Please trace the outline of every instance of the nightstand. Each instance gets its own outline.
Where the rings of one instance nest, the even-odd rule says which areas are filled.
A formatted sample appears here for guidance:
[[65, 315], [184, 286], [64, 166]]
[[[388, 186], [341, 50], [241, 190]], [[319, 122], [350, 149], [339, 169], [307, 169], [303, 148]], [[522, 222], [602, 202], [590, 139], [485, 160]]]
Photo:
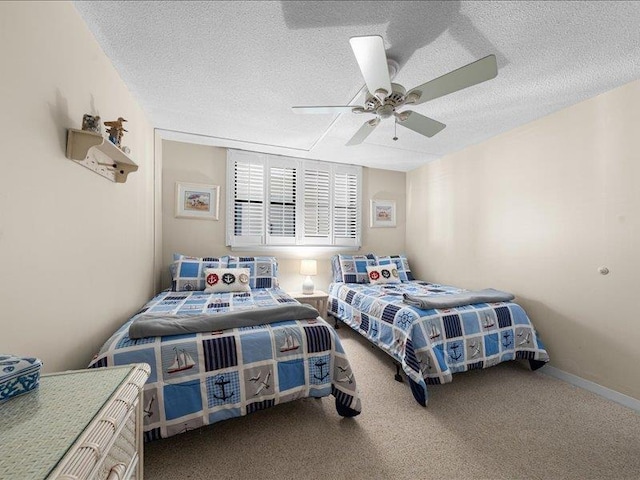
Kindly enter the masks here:
[[147, 364], [133, 364], [128, 366], [71, 371], [42, 375], [38, 389], [4, 402], [0, 409], [0, 478], [13, 479], [118, 480], [143, 478], [142, 460], [143, 444], [141, 395], [143, 387], [151, 371]]
[[327, 314], [328, 302], [328, 295], [326, 292], [319, 290], [315, 290], [313, 294], [305, 294], [299, 291], [295, 292], [287, 292], [288, 294], [301, 303], [308, 304], [316, 308], [322, 317], [325, 318]]

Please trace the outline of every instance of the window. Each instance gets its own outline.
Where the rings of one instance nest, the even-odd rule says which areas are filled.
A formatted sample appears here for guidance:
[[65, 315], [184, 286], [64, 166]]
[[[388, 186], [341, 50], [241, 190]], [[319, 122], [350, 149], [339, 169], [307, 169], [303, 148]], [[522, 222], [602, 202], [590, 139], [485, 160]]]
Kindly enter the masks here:
[[361, 210], [361, 167], [233, 150], [228, 150], [227, 185], [227, 246], [296, 245], [360, 246]]

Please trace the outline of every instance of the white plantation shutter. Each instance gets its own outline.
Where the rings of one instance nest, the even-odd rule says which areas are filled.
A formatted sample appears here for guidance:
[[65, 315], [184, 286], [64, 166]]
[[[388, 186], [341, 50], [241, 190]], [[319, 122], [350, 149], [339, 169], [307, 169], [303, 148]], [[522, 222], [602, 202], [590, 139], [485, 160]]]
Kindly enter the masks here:
[[304, 174], [304, 199], [303, 203], [304, 219], [304, 237], [305, 243], [312, 244], [331, 244], [331, 199], [330, 188], [331, 184], [330, 180], [331, 176], [328, 164], [323, 170], [316, 165], [315, 168], [305, 167]]
[[227, 170], [227, 246], [308, 245], [360, 246], [361, 212], [361, 187], [362, 171], [360, 167], [228, 149]]
[[333, 223], [334, 245], [358, 245], [360, 234], [360, 205], [359, 176], [356, 171], [349, 171], [349, 169], [336, 166], [334, 174], [333, 209]]
[[269, 162], [268, 201], [268, 244], [296, 244], [296, 225], [298, 177], [298, 170], [295, 162], [285, 159], [281, 159], [272, 157]]
[[231, 245], [252, 245], [264, 243], [264, 215], [265, 209], [264, 200], [265, 184], [264, 165], [254, 159], [247, 159], [240, 156], [230, 162], [231, 179], [229, 191], [233, 196], [229, 203], [233, 212], [230, 217], [231, 225], [227, 225], [229, 240]]

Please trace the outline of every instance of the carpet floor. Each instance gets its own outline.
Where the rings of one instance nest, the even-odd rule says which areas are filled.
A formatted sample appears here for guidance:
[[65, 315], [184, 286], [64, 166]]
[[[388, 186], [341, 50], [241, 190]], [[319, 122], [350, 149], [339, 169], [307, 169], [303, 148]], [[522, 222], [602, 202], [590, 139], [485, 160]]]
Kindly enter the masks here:
[[456, 374], [452, 383], [429, 387], [429, 402], [426, 409], [416, 403], [407, 384], [394, 381], [395, 368], [387, 355], [376, 349], [357, 333], [343, 326], [338, 331], [351, 362], [362, 400], [363, 414], [351, 419], [340, 418], [335, 410], [333, 397], [318, 399], [303, 399], [146, 444], [144, 458], [145, 477], [152, 480], [177, 479], [483, 479], [640, 479], [640, 416], [634, 411], [589, 392], [538, 372], [531, 372], [525, 363], [509, 362], [487, 369]]

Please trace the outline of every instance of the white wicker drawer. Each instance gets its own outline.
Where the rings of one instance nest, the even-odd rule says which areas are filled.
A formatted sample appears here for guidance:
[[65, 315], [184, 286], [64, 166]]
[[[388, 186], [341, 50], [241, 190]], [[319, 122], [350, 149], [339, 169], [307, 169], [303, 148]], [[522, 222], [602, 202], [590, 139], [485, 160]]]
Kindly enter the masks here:
[[148, 377], [150, 370], [146, 363], [124, 367], [104, 368], [63, 373], [43, 376], [38, 392], [8, 401], [0, 413], [0, 422], [3, 426], [4, 442], [0, 442], [0, 478], [39, 480], [44, 479], [73, 480], [118, 480], [142, 478], [142, 407], [141, 402], [142, 388]]
[[135, 478], [135, 468], [138, 462], [138, 450], [139, 446], [137, 442], [138, 435], [136, 430], [137, 424], [137, 409], [133, 409], [126, 420], [120, 433], [116, 438], [114, 443], [105, 456], [96, 478], [109, 478], [111, 473], [111, 479], [122, 480], [126, 478]]
[[137, 368], [120, 386], [86, 430], [83, 435], [61, 463], [59, 475], [50, 477], [62, 480], [75, 480], [82, 479], [101, 480], [109, 477], [121, 479], [142, 478], [139, 460], [142, 454], [141, 408], [140, 400], [143, 386], [149, 376], [149, 368], [145, 364], [145, 368]]

